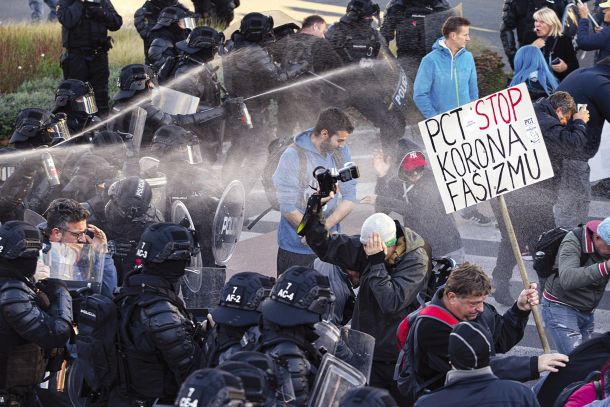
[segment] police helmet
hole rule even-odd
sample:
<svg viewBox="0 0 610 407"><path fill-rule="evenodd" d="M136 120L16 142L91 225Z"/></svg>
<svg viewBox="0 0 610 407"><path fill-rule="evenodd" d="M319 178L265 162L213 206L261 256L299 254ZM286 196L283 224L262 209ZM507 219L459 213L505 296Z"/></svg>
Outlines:
<svg viewBox="0 0 610 407"><path fill-rule="evenodd" d="M22 259L24 258L37 259L42 246L40 231L35 226L23 221L8 221L0 226L0 258L8 260Z"/></svg>
<svg viewBox="0 0 610 407"><path fill-rule="evenodd" d="M226 361L218 366L217 368L228 372L241 379L245 392L246 400L256 406L275 405L274 400L274 393L267 380L267 376L265 372L249 363L237 361Z"/></svg>
<svg viewBox="0 0 610 407"><path fill-rule="evenodd" d="M153 69L149 66L144 64L131 64L122 68L119 75L118 82L119 91L113 96L113 100L117 101L131 98L138 92L148 89L148 82L151 81L156 86L158 85L157 76Z"/></svg>
<svg viewBox="0 0 610 407"><path fill-rule="evenodd" d="M379 16L380 10L379 6L375 3L370 0L352 0L347 4L346 14L347 14L358 19L362 18L367 17Z"/></svg>
<svg viewBox="0 0 610 407"><path fill-rule="evenodd" d="M164 125L155 131L150 149L151 153L160 157L164 156L171 155L173 159L185 161L190 164L199 164L203 162L198 138L191 132L179 126L173 125Z"/></svg>
<svg viewBox="0 0 610 407"><path fill-rule="evenodd" d="M160 29L164 27L168 27L173 24L181 20L184 20L186 25L186 20L190 18L191 14L188 9L181 5L178 4L163 8L160 13L156 24L151 30L156 30Z"/></svg>
<svg viewBox="0 0 610 407"><path fill-rule="evenodd" d="M278 367L269 354L252 351L239 351L229 356L227 361L231 361L244 362L256 367L265 373L267 382L272 390L277 390L280 384Z"/></svg>
<svg viewBox="0 0 610 407"><path fill-rule="evenodd" d="M273 35L273 26L274 24L272 16L266 16L260 13L252 12L243 17L240 26L240 32L244 39L251 42L260 42L267 37Z"/></svg>
<svg viewBox="0 0 610 407"><path fill-rule="evenodd" d="M219 369L206 368L197 370L190 374L186 379L181 386L175 401L175 406L192 406L203 407L230 406L239 407L245 405L246 396L241 379L226 371Z"/></svg>
<svg viewBox="0 0 610 407"><path fill-rule="evenodd" d="M242 327L254 325L258 323L260 317L261 305L264 299L270 295L275 279L255 272L241 272L232 276L224 286L219 305L211 311L214 321L234 327Z"/></svg>
<svg viewBox="0 0 610 407"><path fill-rule="evenodd" d="M63 112L54 114L44 109L32 108L20 110L17 116L15 123L15 128L9 142L11 144L27 142L36 147L43 145L52 145L70 138L70 133L66 123L66 116Z"/></svg>
<svg viewBox="0 0 610 407"><path fill-rule="evenodd" d="M191 232L183 226L171 223L154 223L145 229L138 244L137 256L146 263L153 263L160 264L168 261L179 260L183 260L188 261L195 252L194 240Z"/></svg>
<svg viewBox="0 0 610 407"><path fill-rule="evenodd" d="M105 207L106 218L110 221L127 220L132 221L142 218L148 211L152 197L152 190L149 184L143 179L136 176L131 176L113 183L108 190L108 196L110 200Z"/></svg>
<svg viewBox="0 0 610 407"><path fill-rule="evenodd" d="M263 318L280 326L287 327L312 324L321 321L321 316L327 311L334 299L328 278L312 268L299 266L293 266L280 275L273 288L270 297L264 300L262 307Z"/></svg>
<svg viewBox="0 0 610 407"><path fill-rule="evenodd" d="M373 387L356 387L349 390L341 399L339 403L339 407L398 407L396 402L386 389L384 389Z"/></svg>
<svg viewBox="0 0 610 407"><path fill-rule="evenodd" d="M63 111L67 110L75 112L81 112L88 115L92 115L98 112L93 89L89 82L85 82L75 79L68 79L61 82L55 94L55 111Z"/></svg>
<svg viewBox="0 0 610 407"><path fill-rule="evenodd" d="M194 28L186 39L177 43L176 44L176 48L188 54L205 54L204 62L206 62L213 59L216 52L223 46L225 39L223 32L218 32L210 27L205 26Z"/></svg>

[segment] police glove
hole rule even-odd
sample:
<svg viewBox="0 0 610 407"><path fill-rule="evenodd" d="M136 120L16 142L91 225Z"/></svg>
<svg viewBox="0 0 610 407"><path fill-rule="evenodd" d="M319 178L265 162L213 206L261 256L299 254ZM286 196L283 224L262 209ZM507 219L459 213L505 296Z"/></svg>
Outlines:
<svg viewBox="0 0 610 407"><path fill-rule="evenodd" d="M44 293L45 293L51 302L53 302L64 292L68 293L68 288L66 284L63 280L54 278L49 278L37 282L36 287Z"/></svg>
<svg viewBox="0 0 610 407"><path fill-rule="evenodd" d="M304 73L309 69L309 62L305 61L301 61L301 62L293 64L285 71L280 74L280 80L285 81L293 79L300 76Z"/></svg>
<svg viewBox="0 0 610 407"><path fill-rule="evenodd" d="M241 106L243 103L243 98L239 97L233 98L227 98L223 103L223 107L226 111L227 116L233 117L237 117L241 116Z"/></svg>

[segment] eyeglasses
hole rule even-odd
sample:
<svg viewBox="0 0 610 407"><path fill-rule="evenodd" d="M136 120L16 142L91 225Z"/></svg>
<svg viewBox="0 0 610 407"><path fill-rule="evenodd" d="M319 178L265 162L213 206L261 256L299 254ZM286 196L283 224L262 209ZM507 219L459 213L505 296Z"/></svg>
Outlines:
<svg viewBox="0 0 610 407"><path fill-rule="evenodd" d="M64 232L66 232L72 235L75 239L79 239L84 238L86 234L86 230L81 232L74 232L67 229L60 229Z"/></svg>

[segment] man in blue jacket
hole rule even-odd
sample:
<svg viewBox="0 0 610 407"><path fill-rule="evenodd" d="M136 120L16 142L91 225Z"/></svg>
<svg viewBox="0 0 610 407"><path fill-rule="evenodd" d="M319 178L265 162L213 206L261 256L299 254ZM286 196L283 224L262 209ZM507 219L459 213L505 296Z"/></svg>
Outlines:
<svg viewBox="0 0 610 407"><path fill-rule="evenodd" d="M339 168L352 160L346 143L353 130L353 126L348 116L338 108L328 108L320 113L315 127L295 136L293 145L286 149L279 160L273 179L282 216L278 231L278 244L277 271L278 275L291 266L299 265L308 266L317 257L296 232L297 227L302 219L308 198L314 190L309 186L313 180L313 171L318 165L328 169ZM325 227L332 232L339 232L339 222L351 212L356 198L356 180L341 183L340 188L342 199L339 203L333 199L324 208L326 220Z"/></svg>
<svg viewBox="0 0 610 407"><path fill-rule="evenodd" d="M472 101L479 98L478 93L476 68L473 56L465 47L470 38L469 33L470 22L465 18L453 16L447 19L442 28L443 37L438 40L433 46L433 50L425 56L422 60L415 79L413 99L417 107L425 118L429 118Z"/></svg>
<svg viewBox="0 0 610 407"><path fill-rule="evenodd" d="M594 27L594 33L589 32L588 6L582 3L578 5L579 20L578 27L577 42L579 49L590 51L597 51L595 55L595 63L610 55L610 0L598 4L603 13L603 19L604 27Z"/></svg>

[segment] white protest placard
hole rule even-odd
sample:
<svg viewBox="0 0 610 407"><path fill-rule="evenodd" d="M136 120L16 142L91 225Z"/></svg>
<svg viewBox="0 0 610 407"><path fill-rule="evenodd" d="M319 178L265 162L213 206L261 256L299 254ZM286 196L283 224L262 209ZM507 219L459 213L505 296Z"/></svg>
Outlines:
<svg viewBox="0 0 610 407"><path fill-rule="evenodd" d="M428 160L432 168L447 214L509 192L553 177L553 170L531 101L526 87L523 83L420 122L419 127L427 152Z"/></svg>

